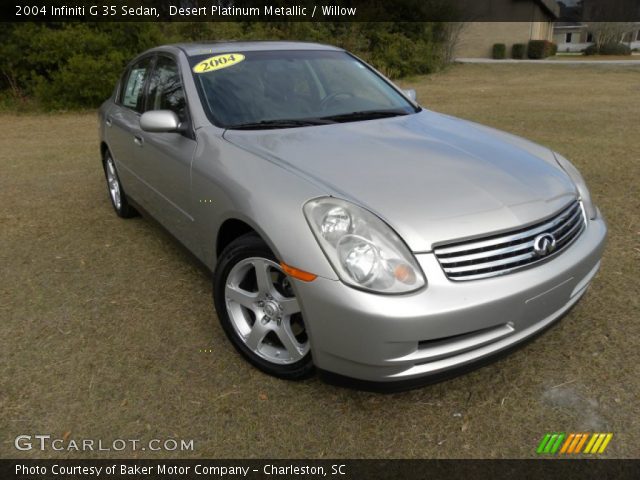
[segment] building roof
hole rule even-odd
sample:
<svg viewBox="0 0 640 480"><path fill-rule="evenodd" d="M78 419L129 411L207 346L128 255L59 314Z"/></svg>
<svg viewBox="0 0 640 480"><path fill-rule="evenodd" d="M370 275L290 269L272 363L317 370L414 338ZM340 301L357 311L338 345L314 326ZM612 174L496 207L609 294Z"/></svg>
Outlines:
<svg viewBox="0 0 640 480"><path fill-rule="evenodd" d="M582 22L566 21L555 22L555 26L562 27L580 27L585 25Z"/></svg>
<svg viewBox="0 0 640 480"><path fill-rule="evenodd" d="M545 11L555 18L558 18L560 15L560 6L556 0L536 0L536 2L542 6Z"/></svg>
<svg viewBox="0 0 640 480"><path fill-rule="evenodd" d="M586 25L580 22L556 22L554 25L554 30L557 29L567 29L578 30L586 28Z"/></svg>

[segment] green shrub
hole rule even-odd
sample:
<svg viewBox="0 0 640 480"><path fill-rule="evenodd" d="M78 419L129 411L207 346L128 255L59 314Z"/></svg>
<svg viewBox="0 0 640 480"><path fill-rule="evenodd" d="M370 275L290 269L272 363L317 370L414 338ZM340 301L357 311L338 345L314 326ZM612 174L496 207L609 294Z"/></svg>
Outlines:
<svg viewBox="0 0 640 480"><path fill-rule="evenodd" d="M607 43L609 44L604 44L599 47L595 44L591 45L585 49L585 55L631 55L631 50L628 45L620 43Z"/></svg>
<svg viewBox="0 0 640 480"><path fill-rule="evenodd" d="M528 43L527 53L529 59L543 59L555 54L557 51L557 45L552 42L545 40L530 40Z"/></svg>
<svg viewBox="0 0 640 480"><path fill-rule="evenodd" d="M356 54L362 57L368 62L372 64L385 75L391 78L396 78L418 73L422 74L434 71L442 63L439 56L439 50L434 42L416 39L390 32L379 32L371 31L368 49L364 51L355 50Z"/></svg>
<svg viewBox="0 0 640 480"><path fill-rule="evenodd" d="M110 51L102 55L92 56L83 53L71 56L66 63L58 70L52 73L49 81L39 77L35 82L34 89L35 98L45 107L51 109L82 108L89 106L97 106L110 96L128 58L118 51Z"/></svg>
<svg viewBox="0 0 640 480"><path fill-rule="evenodd" d="M526 45L522 43L517 43L512 46L512 58L517 59L523 59L525 58L526 50Z"/></svg>
<svg viewBox="0 0 640 480"><path fill-rule="evenodd" d="M631 55L631 50L629 46L621 43L609 43L601 46L599 51L600 55Z"/></svg>
<svg viewBox="0 0 640 480"><path fill-rule="evenodd" d="M324 22L316 24L308 22L148 22L41 23L4 23L0 35L0 108L29 103L51 109L94 108L110 95L124 65L137 54L153 46L188 41L209 41L225 39L244 40L305 40L336 45L350 50L390 77L430 73L443 67L451 55L450 30L446 22Z"/></svg>
<svg viewBox="0 0 640 480"><path fill-rule="evenodd" d="M79 23L28 24L12 24L4 32L4 41L0 43L0 57L3 61L0 65L2 76L9 85L14 96L31 99L43 107L59 109L96 107L110 95L125 63L137 54L153 46L166 42L157 24L128 22L116 23L107 22L95 23ZM0 82L0 88L6 90L6 86Z"/></svg>
<svg viewBox="0 0 640 480"><path fill-rule="evenodd" d="M599 52L598 48L596 44L593 44L589 46L584 50L584 55L585 55L589 56L598 54Z"/></svg>
<svg viewBox="0 0 640 480"><path fill-rule="evenodd" d="M505 59L506 57L506 45L503 43L497 43L493 45L492 50L492 58L495 59Z"/></svg>

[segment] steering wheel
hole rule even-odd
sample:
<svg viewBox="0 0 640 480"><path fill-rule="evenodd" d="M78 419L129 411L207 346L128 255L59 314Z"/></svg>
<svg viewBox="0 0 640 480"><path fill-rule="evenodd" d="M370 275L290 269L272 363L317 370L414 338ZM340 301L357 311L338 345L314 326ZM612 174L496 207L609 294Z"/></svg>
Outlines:
<svg viewBox="0 0 640 480"><path fill-rule="evenodd" d="M322 99L319 105L320 110L325 111L331 102L340 97L354 97L353 93L341 91L340 92L336 92L329 94Z"/></svg>

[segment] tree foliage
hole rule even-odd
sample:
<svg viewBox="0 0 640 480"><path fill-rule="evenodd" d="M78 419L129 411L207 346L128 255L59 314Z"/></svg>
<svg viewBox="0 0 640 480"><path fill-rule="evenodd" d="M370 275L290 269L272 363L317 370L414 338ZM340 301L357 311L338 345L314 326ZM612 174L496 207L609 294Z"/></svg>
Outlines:
<svg viewBox="0 0 640 480"><path fill-rule="evenodd" d="M116 23L107 22L91 23L15 23L2 25L0 36L0 89L5 97L32 99L40 106L47 109L92 108L109 96L125 64L136 55L151 47L167 43L221 40L300 40L332 44L348 49L370 63L390 77L429 73L440 68L448 61L456 31L452 23L389 22L385 23L234 22Z"/></svg>

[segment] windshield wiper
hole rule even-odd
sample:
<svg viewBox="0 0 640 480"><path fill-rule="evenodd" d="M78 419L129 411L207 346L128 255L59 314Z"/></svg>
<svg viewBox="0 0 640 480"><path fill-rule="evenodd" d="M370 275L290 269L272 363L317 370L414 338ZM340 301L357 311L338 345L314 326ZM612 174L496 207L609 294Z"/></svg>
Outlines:
<svg viewBox="0 0 640 480"><path fill-rule="evenodd" d="M316 125L324 125L334 123L336 122L331 119L326 118L309 118L307 119L285 119L265 120L257 122L251 122L240 124L232 125L226 128L229 129L235 129L240 130L244 129L248 130L257 129L265 129L288 128L300 127Z"/></svg>
<svg viewBox="0 0 640 480"><path fill-rule="evenodd" d="M342 114L328 116L321 118L338 122L343 122L374 119L385 118L408 115L410 113L403 110L368 110L364 111L358 111Z"/></svg>
<svg viewBox="0 0 640 480"><path fill-rule="evenodd" d="M410 113L403 110L374 110L358 111L341 114L315 118L293 119L282 119L264 120L257 122L250 122L228 126L227 129L240 130L274 129L281 128L291 128L318 125L324 125L333 123L384 118L407 115Z"/></svg>

